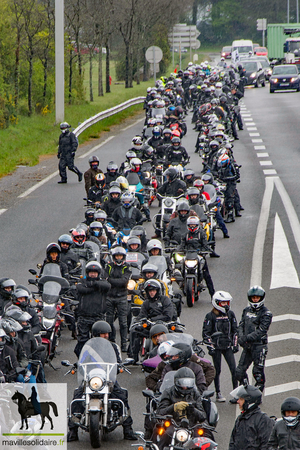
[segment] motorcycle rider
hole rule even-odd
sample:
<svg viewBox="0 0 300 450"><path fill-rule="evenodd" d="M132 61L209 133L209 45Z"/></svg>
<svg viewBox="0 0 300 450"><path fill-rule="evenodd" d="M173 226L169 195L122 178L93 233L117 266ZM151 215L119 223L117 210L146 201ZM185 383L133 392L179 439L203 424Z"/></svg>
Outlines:
<svg viewBox="0 0 300 450"><path fill-rule="evenodd" d="M194 170L190 169L186 169L184 172L183 177L186 184L187 188L189 188L193 186L193 183L195 179L195 174Z"/></svg>
<svg viewBox="0 0 300 450"><path fill-rule="evenodd" d="M289 397L284 400L281 406L281 410L282 420L276 421L275 425L272 431L268 444L268 450L292 450L300 448L300 427L299 423L300 415L300 400L296 397Z"/></svg>
<svg viewBox="0 0 300 450"><path fill-rule="evenodd" d="M128 192L124 192L121 197L121 206L115 209L113 213L112 218L117 225L118 231L126 228L131 229L136 225L141 224L143 220L143 216L139 209L134 206L135 199L134 194Z"/></svg>
<svg viewBox="0 0 300 450"><path fill-rule="evenodd" d="M10 383L16 381L17 375L16 370L18 366L18 362L14 351L10 347L6 345L6 334L4 330L0 328L0 382L2 383L6 382Z"/></svg>
<svg viewBox="0 0 300 450"><path fill-rule="evenodd" d="M88 200L92 202L96 207L100 207L101 202L105 192L104 190L106 185L106 179L104 174L102 173L97 173L95 177L95 185L91 186L88 192Z"/></svg>
<svg viewBox="0 0 300 450"><path fill-rule="evenodd" d="M163 196L177 197L178 196L182 194L186 191L186 186L185 182L179 179L178 176L178 172L176 168L170 167L165 171L164 175L166 176L167 180L163 184L158 190L158 193Z"/></svg>
<svg viewBox="0 0 300 450"><path fill-rule="evenodd" d="M62 184L67 183L67 175L66 168L75 173L78 177L78 181L81 182L83 175L79 170L74 164L75 153L78 147L78 141L74 133L69 131L70 125L66 122L60 123L61 134L59 138L58 152L57 156L59 160L59 172L62 179L57 184Z"/></svg>
<svg viewBox="0 0 300 450"><path fill-rule="evenodd" d="M202 404L201 396L196 387L195 376L192 370L187 367L182 367L177 370L174 376L174 386L166 389L162 394L157 409L157 414L163 416L172 415L174 420L179 424L182 418L186 417L189 421L189 425L192 426L205 421L206 417ZM159 449L162 449L169 446L174 430L174 426L171 424L157 442ZM157 436L154 436L153 441L155 441Z"/></svg>
<svg viewBox="0 0 300 450"><path fill-rule="evenodd" d="M225 153L219 157L218 162L218 166L219 168L218 173L218 177L222 182L226 183L226 189L224 193L225 200L225 204L227 211L227 218L224 223L234 222L235 220L233 216L233 209L235 209L235 217L241 217L240 210L240 204L235 204L236 182L239 178L235 165L231 161L229 156Z"/></svg>
<svg viewBox="0 0 300 450"><path fill-rule="evenodd" d="M264 450L268 450L268 442L273 426L273 420L266 414L261 411L259 406L262 400L262 392L256 387L249 385L244 386L242 385L235 389L229 394L238 402L241 413L237 418L231 434L229 445L229 450L251 450L255 449Z"/></svg>
<svg viewBox="0 0 300 450"><path fill-rule="evenodd" d="M241 320L238 327L239 344L243 349L236 371L236 378L241 383L247 376L246 372L253 361L253 376L256 381L256 385L263 393L265 382L265 375L264 370L265 362L268 350L268 338L267 333L272 321L272 312L264 305L265 297L265 290L260 286L254 286L249 289L247 294L250 305L243 310Z"/></svg>
<svg viewBox="0 0 300 450"><path fill-rule="evenodd" d="M198 188L194 186L194 187L189 188L187 191L187 197L191 211L195 213L199 218L201 223L205 223L207 219L207 217L205 214L203 207L200 203L200 192Z"/></svg>
<svg viewBox="0 0 300 450"><path fill-rule="evenodd" d="M156 321L171 322L173 315L173 307L170 299L161 293L161 285L159 281L155 279L150 279L145 282L144 286L144 290L146 294L146 298L141 307L140 314L136 317L135 322L138 322L142 319L148 319L152 321ZM130 332L130 348L128 352L129 357L133 358L135 363L139 360L140 339L138 333L133 326Z"/></svg>
<svg viewBox="0 0 300 450"><path fill-rule="evenodd" d="M116 231L110 224L108 227L107 220L107 212L101 209L96 212L94 216L94 221L99 222L102 224L105 234L109 243L111 244L115 241L115 237Z"/></svg>
<svg viewBox="0 0 300 450"><path fill-rule="evenodd" d="M82 223L88 226L94 221L94 217L96 210L94 208L90 207L86 209L85 214L85 219Z"/></svg>
<svg viewBox="0 0 300 450"><path fill-rule="evenodd" d="M89 162L90 168L85 172L84 173L85 187L86 193L88 196L89 189L93 186L95 185L95 176L99 173L103 173L101 169L99 168L99 164L100 162L98 157L94 155L89 158Z"/></svg>
<svg viewBox="0 0 300 450"><path fill-rule="evenodd" d="M179 164L186 165L189 161L189 157L187 152L185 148L181 145L181 141L180 137L178 137L174 136L171 141L171 145L167 150L167 154L166 158L169 164L173 164L175 165Z"/></svg>
<svg viewBox="0 0 300 450"><path fill-rule="evenodd" d="M109 187L111 182L115 181L120 175L120 174L118 171L118 166L114 161L110 161L107 166L107 170L105 174L106 185Z"/></svg>
<svg viewBox="0 0 300 450"><path fill-rule="evenodd" d="M77 323L77 328L78 332L77 337L78 342L75 347L74 352L78 358L84 344L89 340L92 327L96 321L104 319L106 308L106 297L111 285L106 279L106 275L102 269L99 263L95 261L91 261L86 266L86 279L82 279L82 281L76 285L79 303L76 314L78 318Z"/></svg>
<svg viewBox="0 0 300 450"><path fill-rule="evenodd" d="M12 300L12 295L13 295L16 284L14 280L10 278L5 277L1 279L0 280L0 316L2 316L6 304Z"/></svg>
<svg viewBox="0 0 300 450"><path fill-rule="evenodd" d="M222 395L220 389L221 359L223 354L231 373L233 389L237 388L236 371L236 365L234 357L234 353L238 352L239 348L238 344L237 325L235 314L230 308L232 297L229 292L221 291L217 291L212 298L213 309L205 316L202 333L203 340L208 346L208 354L213 357L214 366L216 370L216 375L214 380L217 402L225 402L226 400ZM220 332L223 334L215 338L213 336L215 332Z"/></svg>
<svg viewBox="0 0 300 450"><path fill-rule="evenodd" d="M114 326L115 314L117 313L120 328L121 346L121 352L127 352L127 340L128 336L127 321L128 308L127 293L127 285L131 275L131 270L130 265L126 263L126 251L123 247L119 246L111 249L112 262L107 264L106 269L106 277L111 286L107 296L106 305L107 309L106 320L110 324L112 331L110 334L110 340L115 343L116 335L116 331Z"/></svg>
<svg viewBox="0 0 300 450"><path fill-rule="evenodd" d="M163 295L168 296L168 289L167 284L163 281L158 279L158 269L156 265L146 262L141 269L141 278L137 282L135 288L133 292L133 303L141 306L146 297L144 289L145 282L149 279L156 279L160 282L161 286L161 290Z"/></svg>
<svg viewBox="0 0 300 450"><path fill-rule="evenodd" d="M77 229L73 230L71 234L73 243L71 247L71 249L77 256L78 254L79 259L83 259L87 262L93 259L93 252L89 245L86 242L86 235L85 231L81 228L75 228Z"/></svg>
<svg viewBox="0 0 300 450"><path fill-rule="evenodd" d="M133 420L130 414L130 410L128 402L128 394L126 390L121 388L117 380L116 381L112 391L109 398L115 398L119 399L123 401L128 411L127 419L123 422L122 422L124 438L126 440L138 440L134 433L132 427ZM109 340L109 335L111 332L111 328L109 324L105 321L99 320L94 323L92 327L92 337L100 337L104 339ZM68 426L69 430L67 437L67 442L78 441L78 426L73 422L69 420ZM77 402L72 405L72 414L77 413L84 413L84 404ZM84 387L85 386L81 385L74 390L73 400L83 398ZM118 364L122 364L122 359L118 345L116 343L110 342L115 352Z"/></svg>
<svg viewBox="0 0 300 450"><path fill-rule="evenodd" d="M42 276L45 265L50 264L56 264L59 266L61 275L64 278L68 279L68 267L65 263L61 261L60 257L61 253L61 249L59 245L55 243L51 243L47 246L46 251L46 258L43 263L42 267L40 271L40 276Z"/></svg>
<svg viewBox="0 0 300 450"><path fill-rule="evenodd" d="M106 213L108 217L112 217L112 215L114 211L117 207L121 206L121 189L117 186L113 186L109 188L107 200L103 200L105 201L101 204L101 209L106 212Z"/></svg>
<svg viewBox="0 0 300 450"><path fill-rule="evenodd" d="M27 290L21 288L17 288L13 296L12 297L12 301L6 304L5 309L5 314L8 309L14 305L21 309L23 311L29 313L31 317L30 317L29 321L31 328L32 334L38 334L40 331L40 321L37 313L35 309L30 306L30 301L29 294Z"/></svg>
<svg viewBox="0 0 300 450"><path fill-rule="evenodd" d="M129 181L130 177L130 173L135 173L138 175L139 181L135 194L139 201L141 208L141 209L144 213L148 221L150 221L150 212L149 208L144 202L144 197L143 193L138 190L144 186L148 184L149 184L149 179L146 178L147 174L147 173L142 171L142 161L138 158L134 158L130 161L130 165L128 169L124 175Z"/></svg>
<svg viewBox="0 0 300 450"><path fill-rule="evenodd" d="M62 234L58 239L58 243L61 249L61 253L60 256L61 262L67 265L68 271L70 273L75 273L79 272L80 268L78 262L79 264L79 259L78 255L74 253L71 249L71 247L73 243L71 236L67 234Z"/></svg>
<svg viewBox="0 0 300 450"><path fill-rule="evenodd" d="M177 208L177 212L178 216L171 219L169 224L167 228L165 238L164 236L165 246L168 247L171 241L177 241L178 244L180 244L182 236L186 234L187 230L187 220L189 216L190 207L186 201L181 201Z"/></svg>
<svg viewBox="0 0 300 450"><path fill-rule="evenodd" d="M223 233L223 237L226 238L230 238L227 227L226 226L223 218L220 212L219 205L216 205L217 209L215 216L217 223L219 227ZM216 192L215 185L214 187L213 180L214 182L213 177L211 173L207 173L202 176L202 180L204 183L204 191L208 190L209 189L213 189L215 193ZM209 185L206 189L205 185L206 186Z"/></svg>

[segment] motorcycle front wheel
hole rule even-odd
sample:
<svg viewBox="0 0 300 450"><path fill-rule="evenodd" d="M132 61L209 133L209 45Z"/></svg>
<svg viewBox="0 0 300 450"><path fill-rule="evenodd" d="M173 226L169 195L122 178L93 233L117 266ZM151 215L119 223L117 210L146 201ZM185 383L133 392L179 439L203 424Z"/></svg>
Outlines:
<svg viewBox="0 0 300 450"><path fill-rule="evenodd" d="M90 413L89 424L89 428L90 440L92 448L100 448L101 446L102 437L103 431L100 425L100 413L99 411L94 413Z"/></svg>
<svg viewBox="0 0 300 450"><path fill-rule="evenodd" d="M188 307L192 307L194 306L195 296L195 279L193 278L188 278L186 281L186 295L187 305Z"/></svg>

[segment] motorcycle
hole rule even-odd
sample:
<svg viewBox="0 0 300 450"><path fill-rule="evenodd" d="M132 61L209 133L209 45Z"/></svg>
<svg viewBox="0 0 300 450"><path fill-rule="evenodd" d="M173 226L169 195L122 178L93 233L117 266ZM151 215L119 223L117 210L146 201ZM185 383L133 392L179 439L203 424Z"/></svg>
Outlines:
<svg viewBox="0 0 300 450"><path fill-rule="evenodd" d="M118 367L130 373L123 365L118 365L115 352L110 342L100 337L96 337L89 340L84 346L79 356L78 363L72 364L68 361L61 361L62 366L71 366L71 369L64 375L77 372L78 385L83 387L83 397L71 401L68 410L68 417L72 422L85 431L89 433L92 448L99 448L103 439L106 435L124 422L127 417L127 409L123 401L117 398L109 398L112 392L117 379ZM81 412L72 412L76 403L79 403Z"/></svg>
<svg viewBox="0 0 300 450"><path fill-rule="evenodd" d="M154 229L158 229L162 234L163 237L165 237L167 226L170 220L171 215L176 211L176 207L180 198L184 197L184 193L177 197L165 197L157 193L157 197L161 204L161 211L152 218L152 222Z"/></svg>

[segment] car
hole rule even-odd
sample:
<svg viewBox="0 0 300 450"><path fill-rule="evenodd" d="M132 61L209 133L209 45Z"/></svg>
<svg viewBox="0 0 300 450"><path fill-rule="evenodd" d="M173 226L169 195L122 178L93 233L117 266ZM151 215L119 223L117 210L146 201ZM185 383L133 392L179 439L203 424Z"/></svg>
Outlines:
<svg viewBox="0 0 300 450"><path fill-rule="evenodd" d="M254 50L254 54L258 56L268 56L268 51L266 47L256 47Z"/></svg>
<svg viewBox="0 0 300 450"><path fill-rule="evenodd" d="M224 57L226 59L231 59L231 46L225 46L224 48L223 46L221 53L221 57Z"/></svg>
<svg viewBox="0 0 300 450"><path fill-rule="evenodd" d="M245 70L245 75L247 79L247 81L246 85L254 85L255 87L264 86L265 86L265 76L263 68L261 62L251 58L252 59L244 60L243 59L242 64Z"/></svg>
<svg viewBox="0 0 300 450"><path fill-rule="evenodd" d="M272 68L268 59L266 56L256 56L256 54L253 58L253 60L259 61L262 65L265 75L265 79L268 81L272 73Z"/></svg>
<svg viewBox="0 0 300 450"><path fill-rule="evenodd" d="M300 92L300 77L297 66L293 64L287 64L285 65L278 65L274 66L272 74L270 78L270 93L274 93L275 90L288 90L295 89Z"/></svg>

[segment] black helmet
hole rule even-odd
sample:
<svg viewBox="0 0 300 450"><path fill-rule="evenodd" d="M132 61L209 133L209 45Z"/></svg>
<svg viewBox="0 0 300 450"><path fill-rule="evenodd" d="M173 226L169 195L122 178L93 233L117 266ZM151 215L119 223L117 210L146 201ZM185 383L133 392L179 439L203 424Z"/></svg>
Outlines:
<svg viewBox="0 0 300 450"><path fill-rule="evenodd" d="M100 321L100 320L96 322L95 322L92 327L92 336L95 337L100 337L100 333L101 334L111 333L111 328L110 324L105 321Z"/></svg>
<svg viewBox="0 0 300 450"><path fill-rule="evenodd" d="M148 273L150 273L154 275L150 277L153 278L157 278L158 274L158 267L155 265L150 263L147 263L142 267L141 272L142 276L144 276L144 278L147 278L146 275Z"/></svg>
<svg viewBox="0 0 300 450"><path fill-rule="evenodd" d="M100 264L96 261L91 261L86 264L85 270L87 278L87 279L91 279L89 276L89 273L92 272L97 272L98 274L99 275L95 278L92 279L99 279L100 278L101 268Z"/></svg>
<svg viewBox="0 0 300 450"><path fill-rule="evenodd" d="M169 332L167 327L163 324L161 323L157 323L151 327L150 332L150 338L154 337L153 336L165 333L166 335Z"/></svg>
<svg viewBox="0 0 300 450"><path fill-rule="evenodd" d="M187 367L180 367L182 368L178 369L174 375L174 383L176 391L181 395L186 395L190 393L195 387L195 375L193 371L189 368Z"/></svg>
<svg viewBox="0 0 300 450"><path fill-rule="evenodd" d="M219 150L220 145L218 141L216 140L212 140L209 144L209 146L212 152L217 152L215 151Z"/></svg>
<svg viewBox="0 0 300 450"><path fill-rule="evenodd" d="M10 300L15 288L16 284L14 280L6 277L7 278L4 278L0 279L0 293L3 298L7 300ZM11 290L9 291L5 290L5 288L11 288Z"/></svg>
<svg viewBox="0 0 300 450"><path fill-rule="evenodd" d="M169 357L168 363L170 364L173 370L177 370L178 369L189 361L192 355L192 350L190 346L190 345L183 343L175 343L170 349L168 353Z"/></svg>
<svg viewBox="0 0 300 450"><path fill-rule="evenodd" d="M247 293L249 304L253 309L257 310L261 308L263 306L265 297L265 290L260 286L254 286L250 288ZM254 296L256 296L260 297L260 301L255 303L255 302L252 301L252 297Z"/></svg>
<svg viewBox="0 0 300 450"><path fill-rule="evenodd" d="M54 251L56 251L58 254L58 259L59 259L61 251L61 250L60 246L56 243L51 243L47 246L46 250L46 254L48 259L50 260L50 253Z"/></svg>
<svg viewBox="0 0 300 450"><path fill-rule="evenodd" d="M245 412L254 409L261 404L262 397L262 393L259 388L254 386L250 385L245 386L241 385L230 393L231 396L236 399L243 398L245 401L243 405L243 411Z"/></svg>
<svg viewBox="0 0 300 450"><path fill-rule="evenodd" d="M111 250L111 252L112 258L115 264L120 265L121 265L125 262L126 258L126 251L123 247L119 246L116 247ZM122 260L117 260L116 257L117 255L121 255L123 256Z"/></svg>
<svg viewBox="0 0 300 450"><path fill-rule="evenodd" d="M155 301L156 300L160 297L161 293L161 286L160 282L155 279L149 279L151 280L147 280L144 284L144 289L146 293L147 298L151 301ZM149 291L154 289L157 291L155 296L154 297L150 297L149 295Z"/></svg>
<svg viewBox="0 0 300 450"><path fill-rule="evenodd" d="M167 178L169 182L171 182L175 180L178 176L178 171L174 168L171 167L166 170L164 174Z"/></svg>
<svg viewBox="0 0 300 450"><path fill-rule="evenodd" d="M187 196L191 205L194 205L199 203L200 193L197 187L192 187L187 190ZM197 197L192 199L191 196L197 196Z"/></svg>
<svg viewBox="0 0 300 450"><path fill-rule="evenodd" d="M186 201L181 201L183 202L180 202L177 208L179 219L182 221L186 221L189 215L190 209L190 207ZM186 211L186 213L184 214L181 212Z"/></svg>
<svg viewBox="0 0 300 450"><path fill-rule="evenodd" d="M287 426L291 427L295 426L299 422L300 416L300 401L298 398L294 397L290 397L285 399L281 406L281 414L284 421ZM286 411L296 411L298 412L297 416L287 416L285 415Z"/></svg>
<svg viewBox="0 0 300 450"><path fill-rule="evenodd" d="M97 156L94 155L89 158L89 163L91 168L93 169L97 169L99 165L100 162Z"/></svg>
<svg viewBox="0 0 300 450"><path fill-rule="evenodd" d="M218 444L217 444L210 439L205 437L197 437L189 441L182 447L186 450L199 450L203 449L208 450L217 450Z"/></svg>
<svg viewBox="0 0 300 450"><path fill-rule="evenodd" d="M86 222L88 225L92 222L93 222L94 218L94 215L96 211L92 208L88 208L85 212L85 216Z"/></svg>
<svg viewBox="0 0 300 450"><path fill-rule="evenodd" d="M172 146L176 148L178 148L179 147L181 143L181 139L179 137L175 136L171 138Z"/></svg>
<svg viewBox="0 0 300 450"><path fill-rule="evenodd" d="M127 247L128 251L133 252L140 252L141 246L141 241L139 237L137 236L130 236L127 242ZM131 249L131 245L135 245L137 244L139 246L135 249Z"/></svg>

